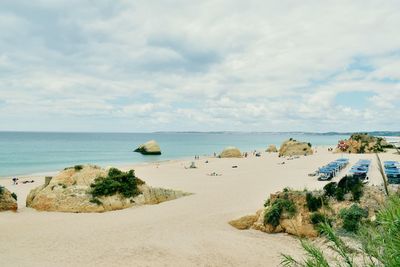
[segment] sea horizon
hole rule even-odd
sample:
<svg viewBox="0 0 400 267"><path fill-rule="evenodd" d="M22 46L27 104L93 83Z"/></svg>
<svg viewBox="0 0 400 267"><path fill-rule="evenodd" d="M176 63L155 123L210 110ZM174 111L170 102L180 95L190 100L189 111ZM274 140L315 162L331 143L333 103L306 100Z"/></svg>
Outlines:
<svg viewBox="0 0 400 267"><path fill-rule="evenodd" d="M136 131L128 131L124 132L120 131L109 132L105 131L57 131L37 130L39 131L31 130L0 130L0 133L60 133L83 134L98 134L96 133L103 134L146 134L169 133L175 133L177 134L182 133L186 134L195 133L202 133L206 134L208 133L212 134L225 133L251 133L258 134L256 133L265 134L291 134L289 133L298 134L304 134L327 135L350 135L356 133L366 133L371 135L392 136L400 136L400 131L382 130L362 131L364 130L356 131L320 131L322 132L314 131L238 131L234 130L220 131L166 131L142 131L144 132Z"/></svg>

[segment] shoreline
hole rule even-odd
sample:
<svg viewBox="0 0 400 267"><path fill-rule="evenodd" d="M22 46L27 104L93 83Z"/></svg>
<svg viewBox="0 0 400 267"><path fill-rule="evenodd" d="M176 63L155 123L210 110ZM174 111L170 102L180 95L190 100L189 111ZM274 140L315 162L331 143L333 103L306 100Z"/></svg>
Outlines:
<svg viewBox="0 0 400 267"><path fill-rule="evenodd" d="M159 160L146 162L122 162L107 164L92 164L94 163L76 164L79 165L96 165L105 168L109 167L113 167L125 169L140 166L159 164L170 162L184 161L189 160L193 160L194 154L193 156L181 157L170 159ZM56 170L48 170L36 172L28 172L24 174L0 175L0 181L9 179L10 181L14 177L25 179L32 177L49 176L54 176L64 168L69 166L64 166L63 168ZM337 145L319 145L312 148L315 149L325 149L329 147L334 147ZM204 154L199 156L202 158L214 158L213 154L208 155ZM254 150L264 153L266 148L256 149ZM253 151L240 151L243 153L247 152L250 156Z"/></svg>

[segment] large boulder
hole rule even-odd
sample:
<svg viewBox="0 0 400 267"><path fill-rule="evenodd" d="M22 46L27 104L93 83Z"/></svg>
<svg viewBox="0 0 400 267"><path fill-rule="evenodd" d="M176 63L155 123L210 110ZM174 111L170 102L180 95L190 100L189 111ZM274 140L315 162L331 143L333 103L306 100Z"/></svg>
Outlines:
<svg viewBox="0 0 400 267"><path fill-rule="evenodd" d="M0 212L3 211L17 211L18 206L17 203L17 202L12 193L4 187L0 186Z"/></svg>
<svg viewBox="0 0 400 267"><path fill-rule="evenodd" d="M302 142L297 141L293 139L286 140L288 141L283 142L279 150L279 156L287 156L306 155L312 155L313 151L310 143Z"/></svg>
<svg viewBox="0 0 400 267"><path fill-rule="evenodd" d="M343 225L343 221L340 216L342 209L350 207L355 203L368 212L368 219L372 221L385 201L385 195L382 188L374 186L368 186L363 189L363 194L359 201L356 202L347 197L352 193L348 193L343 201L337 201L336 198L324 196L322 191L298 191L286 189L282 192L271 194L269 200L264 204L264 208L257 211L255 215L248 215L228 223L239 230L254 229L269 233L286 233L302 237L317 237L319 234L317 224L315 218L322 215L330 221L336 229ZM316 206L319 198L320 205ZM312 210L308 207L312 207Z"/></svg>
<svg viewBox="0 0 400 267"><path fill-rule="evenodd" d="M141 145L136 149L135 148L134 152L138 152L144 155L159 155L161 154L161 150L159 145L155 140L151 140Z"/></svg>
<svg viewBox="0 0 400 267"><path fill-rule="evenodd" d="M78 213L101 212L124 209L134 206L148 204L157 204L166 201L175 199L189 194L184 192L147 186L144 182L137 178L137 184L138 193L128 197L121 193L117 192L111 195L94 196L92 185L97 181L101 181L105 177L109 177L109 171L96 166L91 165L65 169L47 183L34 189L29 194L26 201L26 206L41 211L49 211L72 212Z"/></svg>
<svg viewBox="0 0 400 267"><path fill-rule="evenodd" d="M393 148L393 145L389 144L384 138L378 137L373 136L366 133L356 133L351 135L349 139L339 141L335 152L340 153L369 153L384 152L386 148Z"/></svg>
<svg viewBox="0 0 400 267"><path fill-rule="evenodd" d="M306 195L302 192L293 191L289 194L286 192L279 192L275 194L271 194L270 199L270 205L264 209L257 212L258 216L257 220L253 226L254 229L269 233L276 233L283 232L298 236L305 237L317 237L318 233L310 219L311 214L307 208ZM265 213L269 211L273 206L274 202L278 199L286 199L293 202L295 206L296 211L294 215L292 215L284 211L280 217L279 222L277 226L272 225L265 222Z"/></svg>
<svg viewBox="0 0 400 267"><path fill-rule="evenodd" d="M266 150L266 152L273 153L278 152L277 147L276 146L272 144L273 145L269 145L269 146Z"/></svg>
<svg viewBox="0 0 400 267"><path fill-rule="evenodd" d="M234 147L227 147L220 153L219 157L222 158L240 158L242 157L242 153L241 152L238 148Z"/></svg>

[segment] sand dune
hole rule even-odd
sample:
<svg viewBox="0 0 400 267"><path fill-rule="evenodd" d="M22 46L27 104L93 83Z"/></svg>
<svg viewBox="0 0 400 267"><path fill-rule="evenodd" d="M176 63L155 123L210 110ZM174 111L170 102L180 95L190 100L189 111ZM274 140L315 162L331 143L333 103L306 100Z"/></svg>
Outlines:
<svg viewBox="0 0 400 267"><path fill-rule="evenodd" d="M224 159L208 158L209 163L205 163L205 158L196 161L197 169L184 169L190 165L190 160L174 161L133 166L121 166L125 169L134 168L138 177L144 179L149 185L181 190L194 193L194 195L152 206L146 206L99 214L79 214L40 212L24 207L25 198L30 189L43 182L43 178L34 177L36 183L12 186L10 180L1 180L0 184L6 186L18 195L20 208L17 213L7 212L0 214L0 257L2 266L188 266L277 266L281 262L280 253L288 253L297 256L301 253L297 240L290 236L283 234L271 235L256 231L239 231L229 225L228 221L247 214L251 214L260 208L270 193L288 186L294 188L320 188L327 182L318 182L315 177L310 177L306 175L341 155L326 152L326 148L318 148L316 154L289 161L282 165L278 165L284 160L277 157L277 153L271 154L264 153L261 158ZM350 166L361 158L372 158L373 162L370 174L371 183L377 184L381 183L374 155L353 155L345 155L350 158ZM389 152L381 155L382 160L400 160L400 156ZM223 175L220 176L208 176L212 171Z"/></svg>

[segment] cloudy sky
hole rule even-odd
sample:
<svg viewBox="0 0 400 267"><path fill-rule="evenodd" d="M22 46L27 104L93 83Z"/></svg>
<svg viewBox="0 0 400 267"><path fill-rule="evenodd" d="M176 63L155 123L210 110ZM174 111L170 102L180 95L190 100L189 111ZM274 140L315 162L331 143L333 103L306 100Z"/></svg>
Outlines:
<svg viewBox="0 0 400 267"><path fill-rule="evenodd" d="M265 1L204 0L200 1L96 0L0 0L0 130L141 132L146 131L207 131L230 130L253 131L319 131L400 130L400 4L399 0L373 1L364 0L342 1Z"/></svg>

